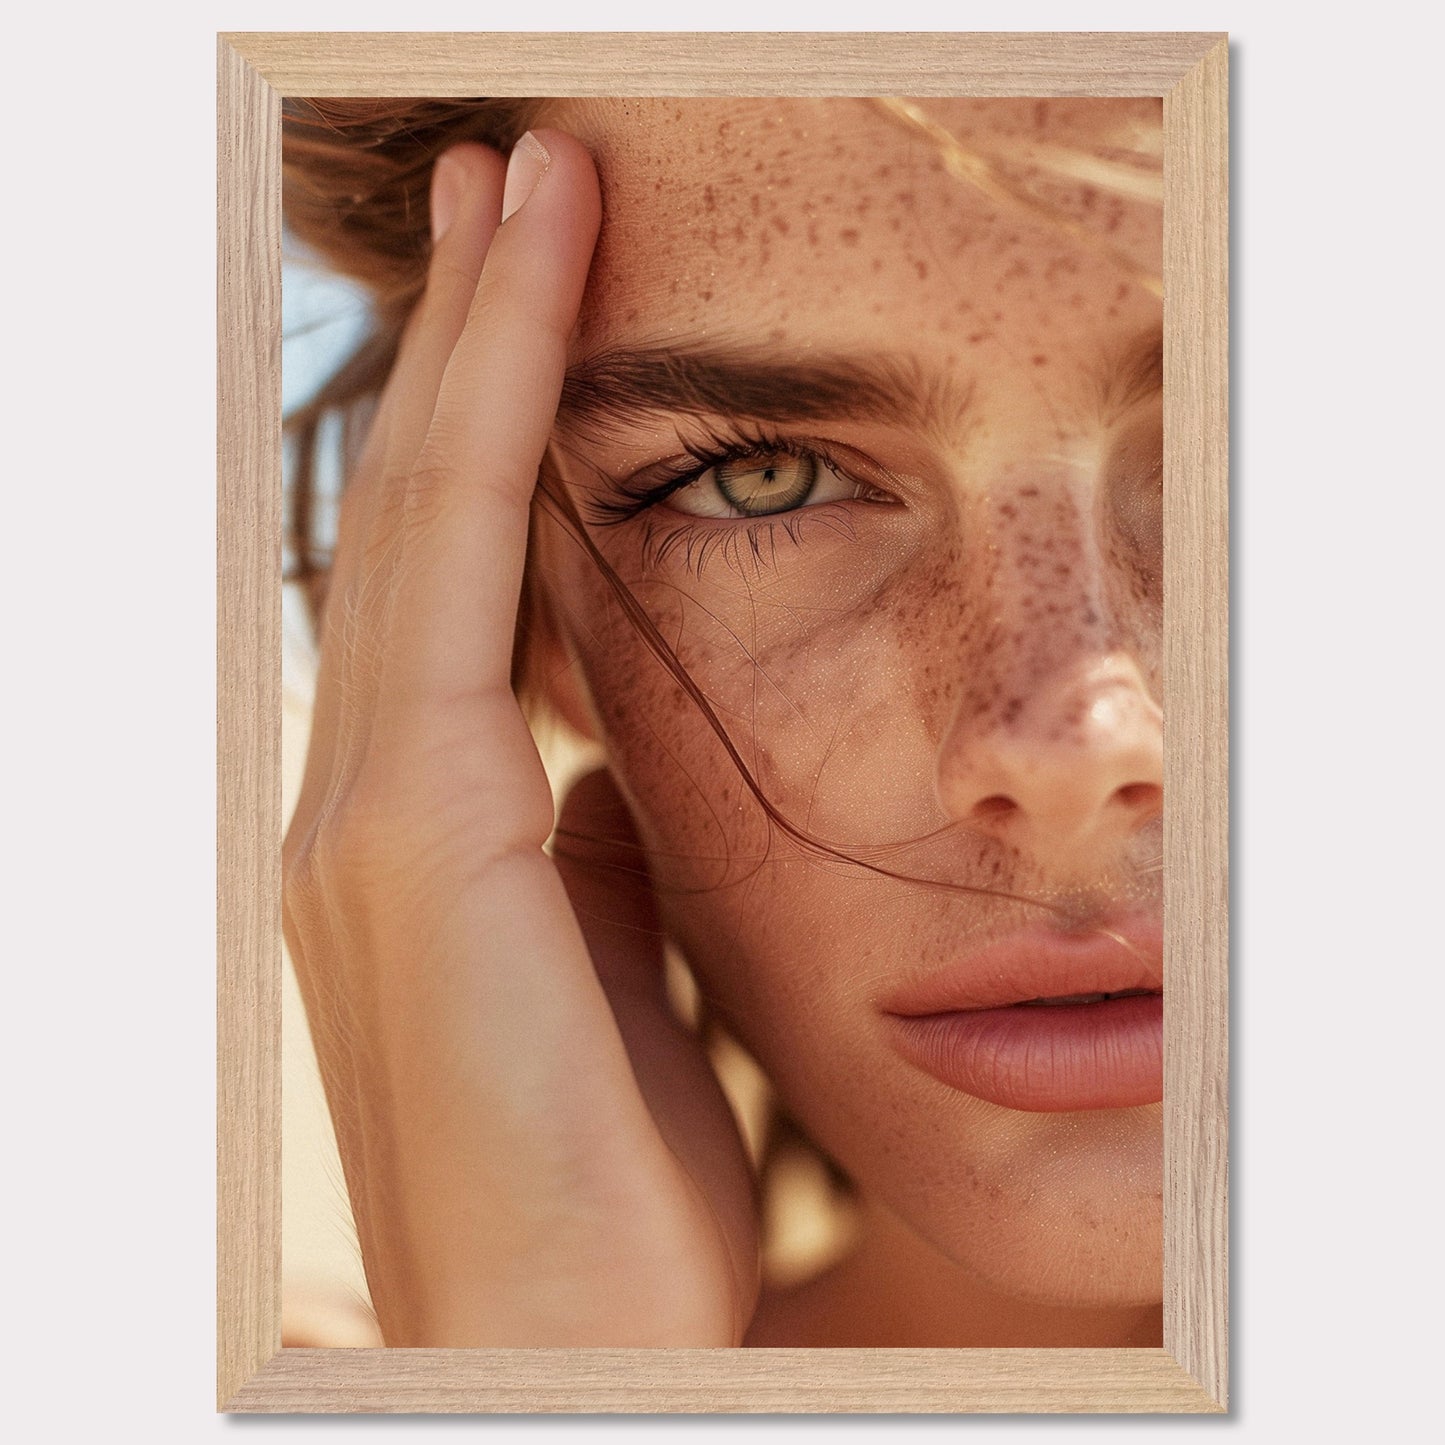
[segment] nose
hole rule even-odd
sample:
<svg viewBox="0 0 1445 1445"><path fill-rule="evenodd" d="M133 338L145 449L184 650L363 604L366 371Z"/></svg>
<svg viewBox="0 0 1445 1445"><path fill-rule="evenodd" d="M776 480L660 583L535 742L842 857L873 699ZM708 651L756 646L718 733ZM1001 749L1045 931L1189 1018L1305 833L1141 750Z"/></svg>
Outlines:
<svg viewBox="0 0 1445 1445"><path fill-rule="evenodd" d="M1026 848L1039 862L1054 864L1121 843L1163 810L1163 716L1132 656L1118 651L1078 657L1034 682L1025 694L953 719L938 752L937 791L946 813L956 822Z"/></svg>
<svg viewBox="0 0 1445 1445"><path fill-rule="evenodd" d="M1028 454L988 474L988 486L964 496L964 534L970 540L958 586L974 598L974 610L957 634L959 693L936 754L936 790L946 816L965 827L1006 841L1055 874L1093 873L1163 810L1163 714L1150 689L1143 659L1154 656L1154 623L1137 605L1112 532L1104 459L1087 447L1046 457Z"/></svg>

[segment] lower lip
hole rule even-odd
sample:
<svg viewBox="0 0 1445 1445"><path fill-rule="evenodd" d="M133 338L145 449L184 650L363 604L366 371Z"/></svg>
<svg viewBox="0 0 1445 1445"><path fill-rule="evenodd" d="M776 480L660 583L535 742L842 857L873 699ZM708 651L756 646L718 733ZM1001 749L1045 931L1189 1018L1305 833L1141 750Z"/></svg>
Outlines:
<svg viewBox="0 0 1445 1445"><path fill-rule="evenodd" d="M1073 1005L1021 1005L911 1017L891 1016L898 1047L907 1059L952 1088L1010 1109L1039 1112L1110 1109L1160 1102L1163 1093L1162 994L1148 994Z"/></svg>

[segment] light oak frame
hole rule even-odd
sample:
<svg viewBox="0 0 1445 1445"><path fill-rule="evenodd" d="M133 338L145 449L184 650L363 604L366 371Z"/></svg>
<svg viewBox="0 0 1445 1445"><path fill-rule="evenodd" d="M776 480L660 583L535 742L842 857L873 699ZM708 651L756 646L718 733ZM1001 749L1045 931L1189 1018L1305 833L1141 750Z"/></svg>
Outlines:
<svg viewBox="0 0 1445 1445"><path fill-rule="evenodd" d="M239 1412L996 1412L1224 1412L1227 1400L1228 799L1227 38L1221 34L284 34L221 34L218 83L218 1409ZM1163 1349L316 1350L280 1348L281 1002L280 912L281 764L280 108L284 96L512 95L1156 95L1164 102L1166 737L1165 1301Z"/></svg>

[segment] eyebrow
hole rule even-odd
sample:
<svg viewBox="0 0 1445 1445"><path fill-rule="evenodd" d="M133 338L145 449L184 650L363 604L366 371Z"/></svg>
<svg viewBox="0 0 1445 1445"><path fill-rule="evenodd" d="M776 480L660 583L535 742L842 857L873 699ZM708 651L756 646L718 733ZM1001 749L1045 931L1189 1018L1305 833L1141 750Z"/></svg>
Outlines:
<svg viewBox="0 0 1445 1445"><path fill-rule="evenodd" d="M569 369L564 380L558 417L577 426L657 412L744 416L762 422L791 423L847 415L865 419L909 424L932 434L957 435L966 424L973 397L973 385L950 374L930 374L915 358L878 355L821 355L790 359L744 347L658 347L607 350Z"/></svg>
<svg viewBox="0 0 1445 1445"><path fill-rule="evenodd" d="M975 384L951 371L933 371L908 355L815 355L789 360L750 347L679 347L612 348L577 364L565 373L558 418L577 429L661 412L748 417L761 422L795 423L841 416L909 425L937 439L958 440L971 422ZM1098 413L1108 422L1162 390L1162 329L1152 327L1104 358L1092 372Z"/></svg>

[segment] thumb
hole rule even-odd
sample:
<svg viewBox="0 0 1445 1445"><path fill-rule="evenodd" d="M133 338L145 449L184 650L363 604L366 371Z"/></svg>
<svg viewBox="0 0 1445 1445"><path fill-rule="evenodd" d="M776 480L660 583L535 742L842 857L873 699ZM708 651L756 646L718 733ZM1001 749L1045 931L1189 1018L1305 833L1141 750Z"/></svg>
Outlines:
<svg viewBox="0 0 1445 1445"><path fill-rule="evenodd" d="M665 997L663 970L663 933L647 861L632 816L610 772L603 767L584 776L569 789L553 837L553 857L583 932L599 976L610 997L615 990L636 991L659 1000Z"/></svg>
<svg viewBox="0 0 1445 1445"><path fill-rule="evenodd" d="M629 1055L639 1085L663 1139L699 1190L727 1244L739 1341L756 1306L759 1287L757 1201L746 1154L727 1100L700 1041L676 1016L667 1000L663 960L663 935L647 863L633 819L610 773L602 769L579 780L565 800L554 840L554 857L580 922Z"/></svg>

